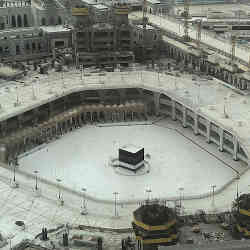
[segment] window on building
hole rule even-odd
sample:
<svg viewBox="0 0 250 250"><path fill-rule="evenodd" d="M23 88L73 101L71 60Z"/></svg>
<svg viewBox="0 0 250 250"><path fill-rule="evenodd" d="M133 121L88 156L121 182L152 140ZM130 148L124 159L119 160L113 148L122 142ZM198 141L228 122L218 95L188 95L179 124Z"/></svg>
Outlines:
<svg viewBox="0 0 250 250"><path fill-rule="evenodd" d="M35 51L36 49L36 45L34 41L32 44L32 51Z"/></svg>
<svg viewBox="0 0 250 250"><path fill-rule="evenodd" d="M157 34L154 34L154 38L152 39L157 40Z"/></svg>
<svg viewBox="0 0 250 250"><path fill-rule="evenodd" d="M58 25L61 25L62 24L62 20L60 16L58 16Z"/></svg>
<svg viewBox="0 0 250 250"><path fill-rule="evenodd" d="M9 54L9 47L8 46L4 48L4 52L5 54Z"/></svg>
<svg viewBox="0 0 250 250"><path fill-rule="evenodd" d="M24 27L28 27L29 26L28 21L28 19L27 14L24 14Z"/></svg>
<svg viewBox="0 0 250 250"><path fill-rule="evenodd" d="M16 27L16 18L17 17L13 16L12 15L11 20L12 27Z"/></svg>
<svg viewBox="0 0 250 250"><path fill-rule="evenodd" d="M16 45L16 55L19 55L20 53L20 46L18 45Z"/></svg>
<svg viewBox="0 0 250 250"><path fill-rule="evenodd" d="M38 43L38 49L40 52L42 48L41 43Z"/></svg>
<svg viewBox="0 0 250 250"><path fill-rule="evenodd" d="M4 30L5 28L5 24L4 23L0 23L0 30Z"/></svg>
<svg viewBox="0 0 250 250"><path fill-rule="evenodd" d="M64 47L64 41L55 41L55 47L57 48Z"/></svg>
<svg viewBox="0 0 250 250"><path fill-rule="evenodd" d="M41 25L44 26L46 25L46 19L43 17L41 20Z"/></svg>
<svg viewBox="0 0 250 250"><path fill-rule="evenodd" d="M17 18L17 25L18 27L22 27L22 19L20 15L18 15Z"/></svg>
<svg viewBox="0 0 250 250"><path fill-rule="evenodd" d="M28 52L30 49L30 44L28 42L25 47L25 48Z"/></svg>
<svg viewBox="0 0 250 250"><path fill-rule="evenodd" d="M1 46L0 48L0 54L4 53L3 52L3 48Z"/></svg>

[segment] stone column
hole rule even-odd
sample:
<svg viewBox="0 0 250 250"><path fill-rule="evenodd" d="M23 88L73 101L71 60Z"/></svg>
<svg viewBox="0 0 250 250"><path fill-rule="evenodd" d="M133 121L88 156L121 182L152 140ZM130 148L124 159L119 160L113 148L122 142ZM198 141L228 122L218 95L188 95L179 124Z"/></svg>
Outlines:
<svg viewBox="0 0 250 250"><path fill-rule="evenodd" d="M120 98L120 103L125 103L126 99L126 94L125 89L120 89L118 90Z"/></svg>
<svg viewBox="0 0 250 250"><path fill-rule="evenodd" d="M187 127L186 123L186 119L187 111L185 106L182 106L183 110L183 119L182 124L185 129Z"/></svg>
<svg viewBox="0 0 250 250"><path fill-rule="evenodd" d="M104 90L99 90L98 92L100 100L100 103L105 103L105 99L106 91Z"/></svg>
<svg viewBox="0 0 250 250"><path fill-rule="evenodd" d="M194 113L194 134L197 135L199 134L198 129L198 114L196 113Z"/></svg>
<svg viewBox="0 0 250 250"><path fill-rule="evenodd" d="M176 104L175 100L172 99L171 101L172 103L172 120L174 120L175 122L176 118Z"/></svg>
<svg viewBox="0 0 250 250"><path fill-rule="evenodd" d="M23 115L21 114L22 115L18 115L17 120L18 118L18 128L22 128L23 126Z"/></svg>
<svg viewBox="0 0 250 250"><path fill-rule="evenodd" d="M47 118L51 118L53 114L53 104L51 101L49 104L49 117Z"/></svg>
<svg viewBox="0 0 250 250"><path fill-rule="evenodd" d="M68 106L69 100L68 96L65 96L64 99L64 112L66 110Z"/></svg>
<svg viewBox="0 0 250 250"><path fill-rule="evenodd" d="M219 128L219 137L220 135L219 144L219 149L222 153L223 149L223 133L224 135L223 130L222 128Z"/></svg>
<svg viewBox="0 0 250 250"><path fill-rule="evenodd" d="M238 159L238 155L237 157L238 149L238 141L236 136L234 136L233 139L233 143L234 149L233 154L233 158L236 162Z"/></svg>
<svg viewBox="0 0 250 250"><path fill-rule="evenodd" d="M38 124L38 119L39 121L38 117L39 113L39 109L38 108L34 108L33 111L33 118L34 116L33 120L33 124L36 125Z"/></svg>
<svg viewBox="0 0 250 250"><path fill-rule="evenodd" d="M154 100L155 114L157 117L159 114L159 104L160 106L159 101L160 93L154 93Z"/></svg>
<svg viewBox="0 0 250 250"><path fill-rule="evenodd" d="M206 128L206 142L209 143L210 143L210 139L211 127L211 123L208 119L207 121Z"/></svg>

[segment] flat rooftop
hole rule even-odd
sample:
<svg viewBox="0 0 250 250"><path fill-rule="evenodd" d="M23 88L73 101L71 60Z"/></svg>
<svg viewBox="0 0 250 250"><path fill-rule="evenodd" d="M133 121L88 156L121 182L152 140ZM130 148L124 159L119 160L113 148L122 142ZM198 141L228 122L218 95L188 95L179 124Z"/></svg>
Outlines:
<svg viewBox="0 0 250 250"><path fill-rule="evenodd" d="M206 15L208 11L221 11L229 13L232 13L236 11L241 10L245 12L250 12L250 5L249 5L237 3L235 4L210 4L204 5L206 4L196 5L190 5L190 12L192 15L201 14ZM184 8L183 5L177 5L177 9L179 9L183 11Z"/></svg>
<svg viewBox="0 0 250 250"><path fill-rule="evenodd" d="M70 32L71 30L71 28L69 27L67 27L63 25L56 25L52 26L41 26L41 29L46 32L49 33L64 32Z"/></svg>
<svg viewBox="0 0 250 250"><path fill-rule="evenodd" d="M144 147L142 147L132 144L128 144L121 147L121 149L122 149L132 153L136 153Z"/></svg>
<svg viewBox="0 0 250 250"><path fill-rule="evenodd" d="M169 31L176 34L177 36L182 37L184 36L184 31L182 23L178 22L176 21L178 20L169 19L159 16L154 15L147 13L147 18L148 16L149 22L153 25L155 25L164 30ZM225 39L221 39L221 37L219 41L218 37L212 36L207 33L206 34L201 36L201 41L209 46L216 48L224 53L230 53L231 49L231 45L230 41ZM248 63L249 59L249 52L248 48L241 45L237 44L235 51L236 55L236 57L240 59L246 63ZM142 17L142 12L134 12L130 14L130 18L133 19L141 19ZM196 39L196 32L195 28L190 26L190 29L189 34L192 39Z"/></svg>
<svg viewBox="0 0 250 250"><path fill-rule="evenodd" d="M102 4L95 4L97 5L93 5L93 7L99 10L105 10L110 9L108 7Z"/></svg>

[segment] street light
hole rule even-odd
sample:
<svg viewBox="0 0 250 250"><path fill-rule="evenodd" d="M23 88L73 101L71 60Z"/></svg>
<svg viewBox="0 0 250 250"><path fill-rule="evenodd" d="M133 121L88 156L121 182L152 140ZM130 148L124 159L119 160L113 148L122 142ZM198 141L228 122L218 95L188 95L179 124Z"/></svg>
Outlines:
<svg viewBox="0 0 250 250"><path fill-rule="evenodd" d="M236 188L237 203L237 210L239 213L239 183L240 177L239 172L237 172L236 181L237 181Z"/></svg>
<svg viewBox="0 0 250 250"><path fill-rule="evenodd" d="M82 189L82 209L81 213L82 215L86 215L87 213L87 208L86 203L85 194L87 190L86 188L82 188L81 191Z"/></svg>
<svg viewBox="0 0 250 250"><path fill-rule="evenodd" d="M148 202L150 199L150 194L152 191L149 187L148 189L147 187L146 192L148 194L147 197Z"/></svg>
<svg viewBox="0 0 250 250"><path fill-rule="evenodd" d="M86 203L85 196L85 192L88 190L86 188L82 188L83 196L83 207L86 208Z"/></svg>
<svg viewBox="0 0 250 250"><path fill-rule="evenodd" d="M84 65L80 64L80 70L81 76L81 80L83 80L83 66Z"/></svg>
<svg viewBox="0 0 250 250"><path fill-rule="evenodd" d="M180 209L182 206L182 193L184 190L184 188L182 187L179 188L180 196Z"/></svg>
<svg viewBox="0 0 250 250"><path fill-rule="evenodd" d="M57 184L58 188L58 198L60 201L62 197L61 192L60 183L62 180L58 178L55 180L59 183Z"/></svg>
<svg viewBox="0 0 250 250"><path fill-rule="evenodd" d="M38 188L38 182L37 175L39 171L35 170L34 172L35 176L35 189L37 192Z"/></svg>
<svg viewBox="0 0 250 250"><path fill-rule="evenodd" d="M214 199L214 193L215 195L214 191L216 187L216 185L215 185L210 186L212 187L212 206L214 207L215 206Z"/></svg>
<svg viewBox="0 0 250 250"><path fill-rule="evenodd" d="M117 192L113 192L113 193L115 197L115 217L118 216L117 205L117 197L119 193Z"/></svg>

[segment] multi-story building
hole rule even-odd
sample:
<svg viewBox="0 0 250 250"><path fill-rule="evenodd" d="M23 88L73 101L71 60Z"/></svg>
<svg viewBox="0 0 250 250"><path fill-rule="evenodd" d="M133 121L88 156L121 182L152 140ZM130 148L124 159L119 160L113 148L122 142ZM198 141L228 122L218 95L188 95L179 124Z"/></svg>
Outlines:
<svg viewBox="0 0 250 250"><path fill-rule="evenodd" d="M80 64L87 65L111 65L122 64L127 65L133 62L135 58L134 54L145 40L141 40L140 27L130 23L128 19L129 8L128 4L121 3L117 2L108 7L90 0L76 0L72 3L64 2L64 6L57 0L46 0L22 1L16 0L11 2L7 1L2 1L0 5L0 58L4 61L23 61L51 57L55 54L53 49L62 48L72 48L74 60L78 66ZM144 38L150 43L146 47L155 47L156 37L154 29L152 28L146 30Z"/></svg>
<svg viewBox="0 0 250 250"><path fill-rule="evenodd" d="M24 60L46 57L51 53L52 48L50 40L57 39L58 43L60 39L58 33L67 32L62 26L65 21L65 8L52 0L47 4L48 1L44 0L37 0L33 2L27 0L25 1L1 1L0 8L0 58L5 61ZM55 40L53 44L57 44ZM63 40L65 41L64 36L63 34Z"/></svg>
<svg viewBox="0 0 250 250"><path fill-rule="evenodd" d="M126 4L123 5L118 3L112 6L112 8L104 10L106 13L101 20L97 21L97 16L100 15L100 9L97 4L92 6L86 4L73 9L72 13L75 18L74 23L75 28L74 31L74 41L77 64L90 65L105 65L128 64L134 61L132 31L133 27L128 20L128 14L129 10ZM95 15L90 15L91 12L95 12ZM103 5L101 10L103 13Z"/></svg>

